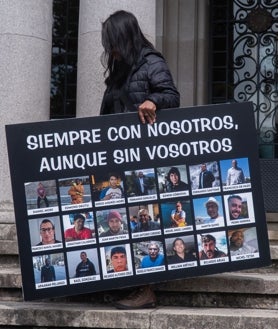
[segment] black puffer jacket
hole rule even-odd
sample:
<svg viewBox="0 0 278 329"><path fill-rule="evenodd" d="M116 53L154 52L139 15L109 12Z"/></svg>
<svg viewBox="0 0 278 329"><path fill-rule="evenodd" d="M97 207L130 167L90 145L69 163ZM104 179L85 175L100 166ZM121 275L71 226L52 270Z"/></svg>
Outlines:
<svg viewBox="0 0 278 329"><path fill-rule="evenodd" d="M139 60L129 75L125 84L121 92L121 112L137 111L139 105L143 103L145 100L149 100L156 104L157 109L179 107L180 103L180 96L175 86L169 69L162 55L155 50L148 48L143 48ZM111 88L108 87L104 94L100 114L110 114L115 113L115 109L111 109L111 107L107 106L108 101L107 100L112 97L111 92L112 94Z"/></svg>

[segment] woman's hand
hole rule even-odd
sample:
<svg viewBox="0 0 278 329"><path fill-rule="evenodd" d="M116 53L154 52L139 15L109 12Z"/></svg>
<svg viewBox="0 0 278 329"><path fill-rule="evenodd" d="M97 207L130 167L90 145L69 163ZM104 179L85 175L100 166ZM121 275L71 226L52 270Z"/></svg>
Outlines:
<svg viewBox="0 0 278 329"><path fill-rule="evenodd" d="M138 113L140 120L143 124L147 122L148 123L153 124L156 120L156 106L152 101L148 100L145 100L138 108Z"/></svg>

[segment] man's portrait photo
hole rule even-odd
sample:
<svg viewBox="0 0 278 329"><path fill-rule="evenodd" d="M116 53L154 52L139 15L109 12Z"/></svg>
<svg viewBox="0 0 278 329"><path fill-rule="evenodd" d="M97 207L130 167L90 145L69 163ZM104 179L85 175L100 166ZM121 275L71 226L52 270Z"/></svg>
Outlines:
<svg viewBox="0 0 278 329"><path fill-rule="evenodd" d="M174 231L187 231L193 229L192 222L193 224L192 218L191 205L189 200L184 199L180 199L176 201L166 202L160 203L161 211L161 217L163 224L164 229L164 233L172 233L174 228Z"/></svg>
<svg viewBox="0 0 278 329"><path fill-rule="evenodd" d="M96 212L96 216L98 229L98 233L101 241L106 237L114 237L118 239L121 235L121 239L128 238L128 231L129 233L127 219L126 208L114 208L110 209L100 210Z"/></svg>
<svg viewBox="0 0 278 329"><path fill-rule="evenodd" d="M161 234L161 223L159 211L159 207L157 203L152 204L143 204L136 206L129 207L129 213L131 217L136 218L136 225L130 225L132 229L132 237L145 236L149 236L150 234L155 235Z"/></svg>
<svg viewBox="0 0 278 329"><path fill-rule="evenodd" d="M224 195L224 200L225 208L227 216L227 224L230 225L236 225L240 222L245 223L254 222L255 220L254 214L254 210L252 194L251 192L246 192L248 193L236 193L228 195Z"/></svg>
<svg viewBox="0 0 278 329"><path fill-rule="evenodd" d="M228 232L229 248L232 262L234 260L242 260L246 259L245 257L241 257L241 256L246 255L252 255L252 257L259 257L258 241L257 236L256 228L254 227L250 227L246 228L240 228L233 230L229 230Z"/></svg>
<svg viewBox="0 0 278 329"><path fill-rule="evenodd" d="M195 190L203 190L203 193L218 192L220 191L220 176L218 162L216 161L212 161L214 162L207 162L195 165L193 165L189 166L190 177L191 181L192 193L196 194Z"/></svg>
<svg viewBox="0 0 278 329"><path fill-rule="evenodd" d="M222 184L224 191L234 189L232 190L238 189L247 188L251 187L251 180L249 168L249 162L248 158L235 158L231 159L225 160L220 161L221 174L221 178Z"/></svg>
<svg viewBox="0 0 278 329"><path fill-rule="evenodd" d="M95 228L92 213L84 212L86 213L72 213L67 215L63 215L64 237L66 243L70 242L71 244L76 241L83 240L87 240L91 243L95 242Z"/></svg>
<svg viewBox="0 0 278 329"><path fill-rule="evenodd" d="M209 196L209 197L193 199L194 215L196 227L198 229L209 227L220 227L225 225L223 213L223 205L221 196Z"/></svg>
<svg viewBox="0 0 278 329"><path fill-rule="evenodd" d="M189 191L190 185L189 183L188 185L188 179L185 165L176 165L178 166L166 167L161 167L156 170L157 174L159 193L162 194L167 193L167 195L172 192L174 197L177 193L174 192L179 192L178 194L179 196L184 195L184 196L189 194L188 189ZM185 193L180 193L183 192Z"/></svg>
<svg viewBox="0 0 278 329"><path fill-rule="evenodd" d="M35 283L37 289L44 288L40 284L52 282L57 281L61 281L61 285L67 285L64 257L63 253L52 253L50 254L38 255L33 257L33 267Z"/></svg>
<svg viewBox="0 0 278 329"><path fill-rule="evenodd" d="M104 279L117 277L128 276L133 274L131 258L130 244L118 244L116 245L108 246L100 248L101 258L102 270L104 275ZM113 273L115 275L109 275Z"/></svg>
<svg viewBox="0 0 278 329"><path fill-rule="evenodd" d="M153 240L149 240L147 241L143 241L133 244L133 248L135 261L135 265L137 274L147 273L149 272L144 270L146 269L152 268L153 271L165 271L165 257L164 252L163 245L161 241Z"/></svg>
<svg viewBox="0 0 278 329"><path fill-rule="evenodd" d="M226 231L218 231L216 232L212 232L200 234L198 235L198 239L199 259L201 265L206 265L215 264L215 259L220 259L224 262L229 261L228 256L228 249L226 235ZM218 260L217 263L222 262Z"/></svg>
<svg viewBox="0 0 278 329"><path fill-rule="evenodd" d="M138 198L146 200L150 198L147 197L149 196L157 195L157 187L155 175L155 172L153 168L148 168L150 169L140 169L133 171L126 171L125 174L125 178L127 191L126 192L128 197L131 198Z"/></svg>
<svg viewBox="0 0 278 329"><path fill-rule="evenodd" d="M89 249L81 249L67 252L67 259L70 282L72 284L88 281L88 277L95 276L94 280L96 279L100 279L100 275L97 249L95 248L91 248ZM85 280L81 279L85 277Z"/></svg>
<svg viewBox="0 0 278 329"><path fill-rule="evenodd" d="M166 247L167 260L168 266L171 270L171 268L177 268L174 266L169 266L171 265L180 264L188 262L195 262L191 264L193 265L191 266L197 266L197 254L195 246L195 240L193 235L188 235L190 236L181 236L170 238L165 239ZM184 267L180 267L178 268L182 268Z"/></svg>
<svg viewBox="0 0 278 329"><path fill-rule="evenodd" d="M93 197L96 206L101 205L104 201L105 205L113 204L118 203L116 204L124 203L125 201L124 183L123 179L124 175L122 172L110 172L106 173L102 173L96 174L91 176L92 187L93 193Z"/></svg>
<svg viewBox="0 0 278 329"><path fill-rule="evenodd" d="M26 203L28 215L33 215L35 210L35 214L42 213L50 213L58 211L58 202L57 189L56 180L48 180L45 181L28 182L24 184L25 191Z"/></svg>
<svg viewBox="0 0 278 329"><path fill-rule="evenodd" d="M90 180L89 176L81 176L79 177L73 177L65 179L59 179L58 183L60 195L60 201L62 210L80 209L80 207L91 207L92 205L91 189Z"/></svg>
<svg viewBox="0 0 278 329"><path fill-rule="evenodd" d="M33 251L43 249L45 248L50 249L48 248L54 249L62 247L62 237L60 220L60 216L55 216L51 217L46 217L33 219L29 220L29 227L32 249ZM34 246L39 246L42 248L34 248Z"/></svg>

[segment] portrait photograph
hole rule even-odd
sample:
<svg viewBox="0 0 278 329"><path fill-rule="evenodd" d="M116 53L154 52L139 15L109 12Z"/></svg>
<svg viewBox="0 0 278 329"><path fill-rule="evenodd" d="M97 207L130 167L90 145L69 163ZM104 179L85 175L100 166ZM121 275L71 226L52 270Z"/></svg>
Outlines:
<svg viewBox="0 0 278 329"><path fill-rule="evenodd" d="M104 209L96 211L97 229L99 237L99 242L105 242L109 241L118 240L128 239L129 237L128 232L129 234L129 228L128 226L126 208L121 207L119 208Z"/></svg>
<svg viewBox="0 0 278 329"><path fill-rule="evenodd" d="M45 289L58 286L65 285L67 284L65 266L64 257L64 253L53 253L49 254L39 255L33 257L33 264L34 278L36 286L36 289Z"/></svg>
<svg viewBox="0 0 278 329"><path fill-rule="evenodd" d="M46 249L52 249L63 248L63 243L62 245L63 239L61 229L60 216L54 216L52 217L45 217L33 219L29 219L29 228L32 251L38 251Z"/></svg>
<svg viewBox="0 0 278 329"><path fill-rule="evenodd" d="M181 235L177 237L173 237L165 239L168 270L178 269L182 269L183 268L197 266L197 257L198 251L197 253L194 235Z"/></svg>
<svg viewBox="0 0 278 329"><path fill-rule="evenodd" d="M24 183L27 211L28 215L42 214L47 213L57 212L59 210L58 206L58 202L57 189L56 180L49 180L45 181L41 181L31 182Z"/></svg>
<svg viewBox="0 0 278 329"><path fill-rule="evenodd" d="M225 225L222 196L218 195L210 196L199 198L193 198L194 217L195 221L196 229L200 229L217 227L221 227Z"/></svg>
<svg viewBox="0 0 278 329"><path fill-rule="evenodd" d="M228 231L228 235L229 247L231 258L232 261L240 261L248 259L257 258L260 256L259 251L257 233L256 227L242 227L234 229Z"/></svg>
<svg viewBox="0 0 278 329"><path fill-rule="evenodd" d="M88 282L98 280L100 279L100 273L98 257L97 248L91 248L85 249L83 248L78 250L70 251L66 253L67 257L68 269L70 281L70 284L74 284Z"/></svg>
<svg viewBox="0 0 278 329"><path fill-rule="evenodd" d="M128 198L128 202L135 202L144 200L144 201L157 199L157 185L155 176L155 172L154 168L148 168L146 169L139 169L131 171L125 171L126 193Z"/></svg>
<svg viewBox="0 0 278 329"><path fill-rule="evenodd" d="M95 206L101 206L119 204L125 203L125 192L124 183L123 179L124 175L122 172L111 172L107 173L100 173L96 175L91 176L93 184L92 186L93 190L93 198L95 202Z"/></svg>
<svg viewBox="0 0 278 329"><path fill-rule="evenodd" d="M234 158L220 161L221 175L221 180L224 191L234 190L246 188L251 188L251 180L249 166L249 162L248 158Z"/></svg>
<svg viewBox="0 0 278 329"><path fill-rule="evenodd" d="M60 201L62 210L84 209L92 206L91 188L89 176L82 176L78 177L74 177L63 179L58 179L58 184L60 196Z"/></svg>
<svg viewBox="0 0 278 329"><path fill-rule="evenodd" d="M157 175L159 194L160 192L160 198L165 198L181 196L185 196L189 195L190 184L188 184L188 180L187 173L185 165L176 165L178 166L165 167L161 167L156 169Z"/></svg>
<svg viewBox="0 0 278 329"><path fill-rule="evenodd" d="M193 221L191 208L191 204L189 199L179 199L179 200L168 202L163 202L160 204L161 212L161 219L163 223L164 233L167 234L183 231L189 231L193 230Z"/></svg>
<svg viewBox="0 0 278 329"><path fill-rule="evenodd" d="M236 193L224 195L224 202L226 214L227 225L236 225L246 223L250 223L255 222L254 209L252 193L250 191L245 193Z"/></svg>
<svg viewBox="0 0 278 329"><path fill-rule="evenodd" d="M111 279L115 278L128 276L133 275L133 270L131 258L131 252L129 244L113 244L113 245L102 247L100 249L102 270L104 279Z"/></svg>
<svg viewBox="0 0 278 329"><path fill-rule="evenodd" d="M218 164L217 160L212 162L207 162L199 164L189 166L189 170L191 183L192 193L194 195L202 193L207 193L220 192L220 173Z"/></svg>

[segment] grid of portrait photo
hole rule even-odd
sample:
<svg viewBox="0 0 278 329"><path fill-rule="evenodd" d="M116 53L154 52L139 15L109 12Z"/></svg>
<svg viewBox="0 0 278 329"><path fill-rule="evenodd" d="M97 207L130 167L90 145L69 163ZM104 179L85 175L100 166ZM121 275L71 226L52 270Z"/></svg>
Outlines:
<svg viewBox="0 0 278 329"><path fill-rule="evenodd" d="M131 278L142 277L155 273L160 273L191 270L226 263L239 262L260 257L252 192L252 177L250 177L248 158L240 158L192 164L179 163L172 166L150 168L146 167L118 172L98 172L88 175L24 183L34 276L35 289L46 289L61 286L72 286L95 282L107 282L125 277Z"/></svg>

